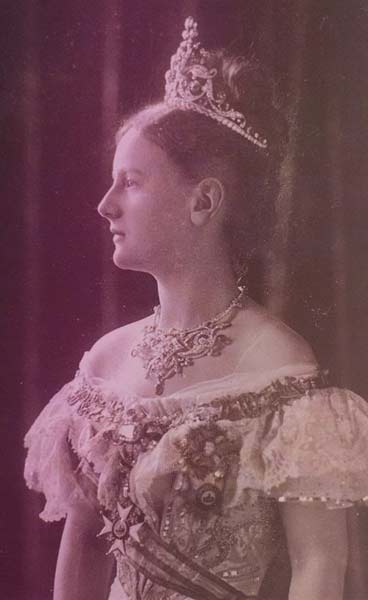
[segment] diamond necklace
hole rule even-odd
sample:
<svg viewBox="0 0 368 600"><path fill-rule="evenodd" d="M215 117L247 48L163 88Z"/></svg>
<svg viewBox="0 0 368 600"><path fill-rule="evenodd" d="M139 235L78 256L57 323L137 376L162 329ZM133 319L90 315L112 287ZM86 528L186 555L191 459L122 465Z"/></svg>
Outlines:
<svg viewBox="0 0 368 600"><path fill-rule="evenodd" d="M140 343L136 344L131 351L131 356L141 358L146 372L146 379L155 379L155 395L163 395L165 381L173 377L177 374L182 374L185 367L192 366L195 360L207 356L219 356L224 348L233 341L230 337L224 334L223 330L230 327L235 316L235 310L243 308L245 303L246 291L242 286L238 293L225 310L218 314L212 319L204 322L198 326L182 330L174 328L164 331L157 327L160 314L160 306L155 307L153 325L149 325L144 328L143 339Z"/></svg>

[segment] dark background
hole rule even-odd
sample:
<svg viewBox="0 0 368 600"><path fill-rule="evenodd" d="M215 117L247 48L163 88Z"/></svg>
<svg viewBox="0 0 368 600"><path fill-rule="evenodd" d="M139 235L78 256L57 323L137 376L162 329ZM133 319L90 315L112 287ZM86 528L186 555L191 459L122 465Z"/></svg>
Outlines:
<svg viewBox="0 0 368 600"><path fill-rule="evenodd" d="M290 144L283 168L281 193L276 200L280 236L271 256L250 277L254 295L310 340L323 366L329 369L334 380L368 397L367 341L368 327L368 282L367 129L368 8L366 2L295 0L171 0L113 0L15 1L1 2L1 113L2 141L1 145L3 228L5 266L2 289L4 326L2 338L4 374L1 441L6 462L1 485L4 504L0 545L2 598L6 600L49 600L61 526L44 524L37 519L43 500L25 489L22 477L24 454L21 439L50 396L73 375L81 356L100 335L114 327L144 315L156 301L154 282L143 275L118 271L111 262L112 246L109 233L94 209L109 185L114 135L120 116L162 96L164 73L177 46L185 17L191 14L198 19L201 38L207 47L234 44L256 54L275 75L290 127Z"/></svg>

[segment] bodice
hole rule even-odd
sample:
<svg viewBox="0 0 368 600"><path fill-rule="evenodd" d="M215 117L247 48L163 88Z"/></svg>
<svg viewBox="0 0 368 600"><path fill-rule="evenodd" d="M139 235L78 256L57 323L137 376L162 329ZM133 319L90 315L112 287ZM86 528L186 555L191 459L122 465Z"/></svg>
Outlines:
<svg viewBox="0 0 368 600"><path fill-rule="evenodd" d="M353 393L328 386L325 375L313 365L292 365L267 373L240 373L188 387L169 396L145 398L125 394L119 385L92 377L84 359L75 378L61 390L45 409L28 434L26 442L30 449L26 470L29 485L44 492L48 500L43 516L47 520L62 517L70 505L82 497L104 512L104 529L117 560L120 581L128 599L170 600L188 598L244 598L258 594L269 570L284 544L278 508L279 502L323 502L326 508L347 506L354 502L367 500L368 478L366 467L368 411L366 403Z"/></svg>

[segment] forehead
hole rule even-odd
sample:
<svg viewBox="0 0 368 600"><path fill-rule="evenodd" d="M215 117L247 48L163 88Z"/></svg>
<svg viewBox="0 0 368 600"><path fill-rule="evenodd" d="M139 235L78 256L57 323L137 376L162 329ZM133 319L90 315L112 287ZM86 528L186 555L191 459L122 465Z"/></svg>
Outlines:
<svg viewBox="0 0 368 600"><path fill-rule="evenodd" d="M160 168L165 170L173 168L165 152L158 146L145 138L141 132L135 128L130 128L120 140L116 149L113 162L113 174L117 174L120 171L139 170L145 173L149 173Z"/></svg>

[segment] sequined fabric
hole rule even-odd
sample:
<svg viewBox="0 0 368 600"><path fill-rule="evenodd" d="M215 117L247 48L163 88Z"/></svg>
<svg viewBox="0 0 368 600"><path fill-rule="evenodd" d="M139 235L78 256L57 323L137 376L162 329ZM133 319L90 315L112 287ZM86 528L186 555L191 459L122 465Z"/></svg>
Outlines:
<svg viewBox="0 0 368 600"><path fill-rule="evenodd" d="M28 485L45 493L47 501L42 517L47 520L62 518L74 502L83 497L110 516L132 504L143 517L144 524L136 517L130 536L128 523L116 531L125 541L115 548L120 584L113 591L121 590L121 600L182 600L186 598L244 598L257 595L282 542L283 535L278 512L278 501L323 502L327 508L368 501L368 411L367 404L354 393L327 386L325 375L309 365L291 365L270 373L240 374L196 385L166 397L145 398L129 395L110 382L92 377L83 361L74 380L65 386L43 411L25 438L29 451L26 467ZM171 588L161 584L168 572L173 573ZM219 582L224 584L223 596L211 594ZM153 533L144 546L139 542L143 531ZM192 586L190 594L185 594L185 580ZM202 575L196 579L192 574L196 567ZM201 595L201 586L207 591Z"/></svg>

